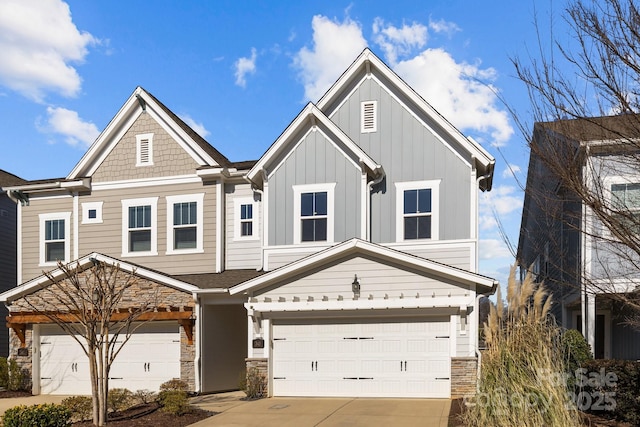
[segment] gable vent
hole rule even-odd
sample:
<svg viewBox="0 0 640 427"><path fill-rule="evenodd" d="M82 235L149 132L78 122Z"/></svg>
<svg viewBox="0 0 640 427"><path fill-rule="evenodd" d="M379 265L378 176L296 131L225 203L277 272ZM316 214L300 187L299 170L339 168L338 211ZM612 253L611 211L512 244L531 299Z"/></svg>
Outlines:
<svg viewBox="0 0 640 427"><path fill-rule="evenodd" d="M376 132L377 130L377 101L366 101L361 103L361 133Z"/></svg>
<svg viewBox="0 0 640 427"><path fill-rule="evenodd" d="M137 157L136 166L142 166L153 165L153 161L152 142L153 134L143 134L136 136L137 148Z"/></svg>

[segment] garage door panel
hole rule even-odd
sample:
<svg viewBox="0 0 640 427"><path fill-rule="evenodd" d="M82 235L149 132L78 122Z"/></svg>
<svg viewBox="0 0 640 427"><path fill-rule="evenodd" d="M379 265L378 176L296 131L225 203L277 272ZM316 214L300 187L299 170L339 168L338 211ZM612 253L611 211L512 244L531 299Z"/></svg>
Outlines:
<svg viewBox="0 0 640 427"><path fill-rule="evenodd" d="M311 340L314 351L310 353L290 353L291 346L278 345L281 341L274 341L273 354L273 375L280 379L274 382L274 394L284 396L354 396L389 397L450 397L449 320L435 321L397 322L363 321L359 323L346 321L298 325L273 323L273 336L286 341ZM292 363L298 359L303 360L302 366L310 367L313 372L295 372ZM297 387L303 375L311 381ZM444 378L436 383L436 378Z"/></svg>

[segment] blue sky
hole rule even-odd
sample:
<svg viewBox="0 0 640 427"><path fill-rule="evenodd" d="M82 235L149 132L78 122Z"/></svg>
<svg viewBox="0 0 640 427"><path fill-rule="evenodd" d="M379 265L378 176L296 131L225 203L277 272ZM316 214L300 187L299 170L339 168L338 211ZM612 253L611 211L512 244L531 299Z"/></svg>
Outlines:
<svg viewBox="0 0 640 427"><path fill-rule="evenodd" d="M394 1L170 1L0 0L0 168L27 179L65 177L138 85L147 89L233 161L259 158L309 100L315 102L367 45L454 125L484 145L497 159L493 191L482 196L480 215L480 272L504 281L513 258L502 241L494 217L499 216L511 241L516 244L523 196L506 163L523 179L529 157L524 142L496 93L527 120L527 96L523 85L516 80L510 58L537 50L534 14L545 24L550 18L552 1L537 2L533 0L476 2L466 0Z"/></svg>

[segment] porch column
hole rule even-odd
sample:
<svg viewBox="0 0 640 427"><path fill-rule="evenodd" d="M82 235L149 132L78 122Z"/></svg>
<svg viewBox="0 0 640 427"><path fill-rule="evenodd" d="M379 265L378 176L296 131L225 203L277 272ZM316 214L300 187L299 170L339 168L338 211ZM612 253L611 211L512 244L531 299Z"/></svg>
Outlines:
<svg viewBox="0 0 640 427"><path fill-rule="evenodd" d="M592 295L585 292L584 297L584 303L582 307L582 326L585 338L591 349L595 356L595 344L596 316L596 302L595 295Z"/></svg>

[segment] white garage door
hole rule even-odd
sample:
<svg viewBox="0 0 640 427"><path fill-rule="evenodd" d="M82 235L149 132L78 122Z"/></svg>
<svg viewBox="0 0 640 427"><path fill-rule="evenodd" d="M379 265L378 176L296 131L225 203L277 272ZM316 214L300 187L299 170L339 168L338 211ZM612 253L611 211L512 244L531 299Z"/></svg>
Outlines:
<svg viewBox="0 0 640 427"><path fill-rule="evenodd" d="M273 393L277 396L343 396L366 397L417 397L448 398L450 394L450 358L449 337L450 329L448 320L440 319L431 321L393 322L372 321L319 323L273 323Z"/></svg>
<svg viewBox="0 0 640 427"><path fill-rule="evenodd" d="M172 378L180 378L180 341L179 326L175 323L150 322L143 325L136 331L122 349L111 368L109 388L126 388L133 391L142 389L157 390L162 383ZM77 342L73 338L62 331L56 326L47 325L41 328L40 339L40 385L42 394L68 394L75 395L91 393L88 359Z"/></svg>

